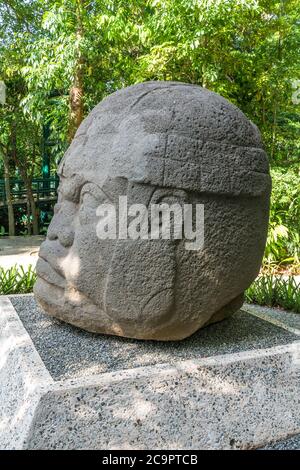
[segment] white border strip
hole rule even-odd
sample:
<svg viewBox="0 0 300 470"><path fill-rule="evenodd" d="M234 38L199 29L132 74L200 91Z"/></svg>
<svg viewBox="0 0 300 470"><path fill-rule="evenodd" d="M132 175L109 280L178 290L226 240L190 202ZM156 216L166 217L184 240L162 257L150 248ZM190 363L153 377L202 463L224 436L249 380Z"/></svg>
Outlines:
<svg viewBox="0 0 300 470"><path fill-rule="evenodd" d="M298 336L300 336L300 329L292 327L285 322L277 319L273 317L271 313L268 313L264 311L260 310L259 306L252 306L251 304L251 307L244 304L241 309L243 311L254 316L270 323L285 330ZM299 315L300 317L300 314L296 314L294 315Z"/></svg>

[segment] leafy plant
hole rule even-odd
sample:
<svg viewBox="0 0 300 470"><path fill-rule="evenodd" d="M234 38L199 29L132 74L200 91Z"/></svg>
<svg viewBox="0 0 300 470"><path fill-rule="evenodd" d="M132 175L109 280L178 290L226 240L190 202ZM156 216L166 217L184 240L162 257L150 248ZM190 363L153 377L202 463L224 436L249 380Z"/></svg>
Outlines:
<svg viewBox="0 0 300 470"><path fill-rule="evenodd" d="M293 267L292 272L297 273L300 268L300 175L298 167L292 166L288 168L273 168L271 171L273 185L271 201L269 228L264 260L264 271L272 272L274 267L277 271L292 265Z"/></svg>
<svg viewBox="0 0 300 470"><path fill-rule="evenodd" d="M250 303L255 303L262 305L282 307L285 309L300 313L300 283L297 282L293 276L286 277L274 275L262 275L257 278L247 290L245 294L246 301Z"/></svg>
<svg viewBox="0 0 300 470"><path fill-rule="evenodd" d="M33 291L33 286L36 280L36 274L34 268L30 264L26 271L23 266L14 265L13 267L6 269L0 266L0 295L16 294L25 293L29 293Z"/></svg>
<svg viewBox="0 0 300 470"><path fill-rule="evenodd" d="M1 225L0 228L0 236L5 236L6 235L5 228L5 227Z"/></svg>

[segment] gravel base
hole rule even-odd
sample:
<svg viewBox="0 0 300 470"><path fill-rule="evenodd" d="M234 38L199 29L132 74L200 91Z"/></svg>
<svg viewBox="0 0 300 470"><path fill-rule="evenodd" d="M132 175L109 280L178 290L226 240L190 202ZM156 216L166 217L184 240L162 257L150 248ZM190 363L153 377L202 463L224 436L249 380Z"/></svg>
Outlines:
<svg viewBox="0 0 300 470"><path fill-rule="evenodd" d="M91 375L111 371L168 362L173 363L179 360L205 357L271 347L290 343L299 340L298 336L242 311L238 312L229 319L201 330L189 338L179 342L165 342L143 341L89 333L72 326L49 317L36 304L33 295L18 295L9 297L52 377L56 380Z"/></svg>
<svg viewBox="0 0 300 470"><path fill-rule="evenodd" d="M287 439L270 444L259 450L300 450L300 433L296 435L291 437Z"/></svg>

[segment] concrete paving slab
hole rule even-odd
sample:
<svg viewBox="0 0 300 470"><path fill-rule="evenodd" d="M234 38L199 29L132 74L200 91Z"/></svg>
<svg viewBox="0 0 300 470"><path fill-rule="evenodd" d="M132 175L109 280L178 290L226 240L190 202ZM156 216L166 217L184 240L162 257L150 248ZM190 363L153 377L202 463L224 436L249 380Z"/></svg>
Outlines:
<svg viewBox="0 0 300 470"><path fill-rule="evenodd" d="M26 268L30 265L35 266L37 261L39 248L41 244L46 237L39 235L37 236L26 236L22 237L18 236L12 237L0 237L0 266L7 269L15 265L21 265Z"/></svg>

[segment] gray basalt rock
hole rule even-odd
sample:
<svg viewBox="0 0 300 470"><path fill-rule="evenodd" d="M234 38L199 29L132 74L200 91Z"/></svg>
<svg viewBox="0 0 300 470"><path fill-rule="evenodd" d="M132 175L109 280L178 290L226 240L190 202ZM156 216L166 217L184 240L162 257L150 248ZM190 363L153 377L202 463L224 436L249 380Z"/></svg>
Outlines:
<svg viewBox="0 0 300 470"><path fill-rule="evenodd" d="M38 279L34 289L37 300L47 313L62 320L90 331L142 339L169 340L183 339L209 323L221 320L238 309L242 305L244 291L258 274L266 240L271 183L267 159L258 130L239 109L220 96L198 86L174 82L147 82L123 89L109 96L96 106L80 126L59 167L60 184L58 200L45 242L41 246L37 268ZM204 205L204 245L198 250L186 250L186 239L101 239L97 234L98 217L95 211L100 204L114 204L118 217L119 196L127 196L128 204L143 204L147 207L161 203Z"/></svg>

